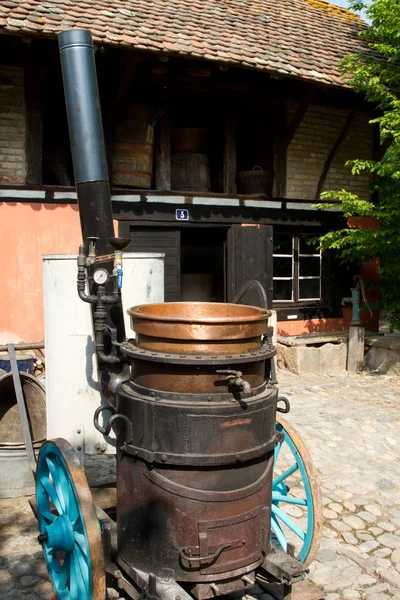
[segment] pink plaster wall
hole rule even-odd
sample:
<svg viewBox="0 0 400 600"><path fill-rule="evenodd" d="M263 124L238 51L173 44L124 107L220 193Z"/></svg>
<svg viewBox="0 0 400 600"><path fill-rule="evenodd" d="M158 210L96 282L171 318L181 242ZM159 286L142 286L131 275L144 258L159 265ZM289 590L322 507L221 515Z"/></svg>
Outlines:
<svg viewBox="0 0 400 600"><path fill-rule="evenodd" d="M351 318L351 314L342 318L313 319L307 320L296 320L278 321L277 326L277 336L285 336L302 335L312 333L325 333L344 330L348 329Z"/></svg>
<svg viewBox="0 0 400 600"><path fill-rule="evenodd" d="M11 342L28 342L41 341L44 337L42 254L76 254L81 240L81 233L78 209L77 205L63 205L42 203L0 202L1 277L0 288L0 344Z"/></svg>
<svg viewBox="0 0 400 600"><path fill-rule="evenodd" d="M0 288L0 344L11 342L28 342L43 341L44 335L42 254L76 254L81 240L81 234L78 209L77 205L63 205L42 203L0 202L1 277ZM288 321L278 322L278 335L297 335L307 333L336 331L348 328L351 317L350 313L344 314L344 318L301 321ZM379 278L379 263L376 261L366 264L362 274L366 282ZM370 322L363 325L375 330ZM364 314L365 320L370 315ZM374 313L374 321L378 320Z"/></svg>

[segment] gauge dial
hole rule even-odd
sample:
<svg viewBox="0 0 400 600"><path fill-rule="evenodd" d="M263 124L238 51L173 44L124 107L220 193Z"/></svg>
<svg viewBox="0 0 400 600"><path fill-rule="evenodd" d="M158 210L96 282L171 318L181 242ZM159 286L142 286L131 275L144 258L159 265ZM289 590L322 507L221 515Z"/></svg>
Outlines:
<svg viewBox="0 0 400 600"><path fill-rule="evenodd" d="M99 285L103 285L107 282L109 278L109 274L107 270L103 268L99 268L94 271L93 278L95 283Z"/></svg>

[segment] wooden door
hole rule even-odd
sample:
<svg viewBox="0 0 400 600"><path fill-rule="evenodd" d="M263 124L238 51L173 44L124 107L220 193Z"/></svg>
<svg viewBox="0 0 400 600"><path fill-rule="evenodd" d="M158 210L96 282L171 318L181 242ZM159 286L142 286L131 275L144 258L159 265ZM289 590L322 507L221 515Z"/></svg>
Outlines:
<svg viewBox="0 0 400 600"><path fill-rule="evenodd" d="M268 308L272 307L273 280L272 267L273 239L273 227L268 225L234 225L228 230L227 245L227 300L231 302L241 287L250 280L258 280L263 286L267 295ZM262 304L260 295L252 288L240 301L240 303L261 306Z"/></svg>
<svg viewBox="0 0 400 600"><path fill-rule="evenodd" d="M180 232L179 228L170 227L137 227L130 225L130 236L132 240L129 246L129 251L136 252L159 252L165 254L164 269L164 296L166 302L173 301L178 301L180 298L180 263L181 259L180 254Z"/></svg>

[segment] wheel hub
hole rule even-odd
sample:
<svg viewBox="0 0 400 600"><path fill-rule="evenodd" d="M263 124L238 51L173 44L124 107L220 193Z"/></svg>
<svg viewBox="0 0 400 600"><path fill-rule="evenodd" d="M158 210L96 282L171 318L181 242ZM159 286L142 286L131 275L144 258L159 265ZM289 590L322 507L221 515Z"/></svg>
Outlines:
<svg viewBox="0 0 400 600"><path fill-rule="evenodd" d="M68 552L73 552L75 540L71 521L68 515L64 514L58 516L54 522L49 525L44 527L39 537L39 542L43 541L48 547L57 551Z"/></svg>

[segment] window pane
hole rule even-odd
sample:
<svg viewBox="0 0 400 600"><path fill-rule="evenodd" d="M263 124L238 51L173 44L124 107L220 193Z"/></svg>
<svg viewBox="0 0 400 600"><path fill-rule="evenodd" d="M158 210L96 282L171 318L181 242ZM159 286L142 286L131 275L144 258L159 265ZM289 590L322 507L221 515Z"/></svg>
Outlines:
<svg viewBox="0 0 400 600"><path fill-rule="evenodd" d="M320 278L316 279L308 279L299 281L299 299L320 299ZM274 284L275 286L275 281Z"/></svg>
<svg viewBox="0 0 400 600"><path fill-rule="evenodd" d="M320 276L320 257L299 257L299 272L300 276ZM273 259L276 260L278 259Z"/></svg>
<svg viewBox="0 0 400 600"><path fill-rule="evenodd" d="M300 254L318 254L319 252L317 249L317 245L308 243L310 241L316 238L317 236L309 234L310 235L300 235L299 238L300 245L299 250Z"/></svg>
<svg viewBox="0 0 400 600"><path fill-rule="evenodd" d="M287 254L291 255L293 253L292 234L284 233L274 233L273 242L274 247L272 252L275 254Z"/></svg>
<svg viewBox="0 0 400 600"><path fill-rule="evenodd" d="M286 258L282 257L273 257L273 273L274 277L292 277L292 258L290 257Z"/></svg>
<svg viewBox="0 0 400 600"><path fill-rule="evenodd" d="M273 300L292 300L292 279L288 280L273 280Z"/></svg>

